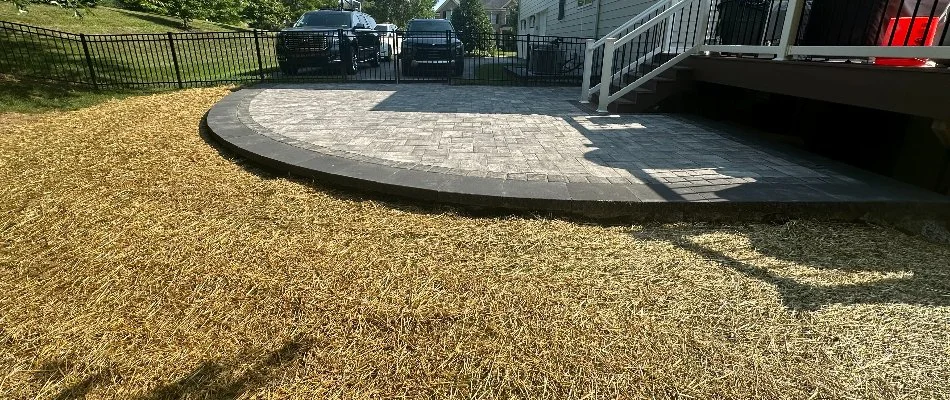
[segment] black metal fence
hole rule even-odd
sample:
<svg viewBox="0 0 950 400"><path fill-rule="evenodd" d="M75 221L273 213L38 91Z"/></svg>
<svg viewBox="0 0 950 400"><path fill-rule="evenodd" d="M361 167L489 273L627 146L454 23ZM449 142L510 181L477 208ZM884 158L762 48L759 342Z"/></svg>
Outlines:
<svg viewBox="0 0 950 400"><path fill-rule="evenodd" d="M0 73L17 77L41 79L100 88L185 87L233 83L272 82L347 82L352 81L393 82L439 81L460 84L537 85L579 85L582 77L586 38L497 34L464 37L466 44L452 32L400 33L384 34L344 31L322 33L261 31L104 35L81 35L0 21Z"/></svg>
<svg viewBox="0 0 950 400"><path fill-rule="evenodd" d="M797 44L805 46L820 45L855 46L917 46L950 45L947 39L950 26L947 22L948 0L867 0L859 2L836 2L824 0L808 0L803 3L802 18L797 37Z"/></svg>
<svg viewBox="0 0 950 400"><path fill-rule="evenodd" d="M950 45L950 26L947 22L948 1L944 0L806 0L801 3L801 17L800 24L792 43L804 46L893 46ZM711 32L709 44L736 45L779 46L786 17L789 13L789 0L724 0L715 2L709 11Z"/></svg>

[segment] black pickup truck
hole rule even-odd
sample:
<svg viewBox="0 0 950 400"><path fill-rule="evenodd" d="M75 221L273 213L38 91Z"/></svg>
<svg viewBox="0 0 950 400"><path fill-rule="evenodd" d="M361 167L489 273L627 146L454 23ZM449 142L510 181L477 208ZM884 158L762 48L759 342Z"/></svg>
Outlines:
<svg viewBox="0 0 950 400"><path fill-rule="evenodd" d="M294 75L303 67L323 67L333 64L340 65L349 74L354 74L358 71L360 63L367 62L374 67L380 66L380 40L375 28L376 22L370 15L357 11L320 10L305 13L293 26L278 33L276 43L276 51L280 70L285 74Z"/></svg>
<svg viewBox="0 0 950 400"><path fill-rule="evenodd" d="M453 26L450 21L443 19L412 19L408 24L401 46L401 68L404 75L413 75L418 70L426 68L450 68L455 76L461 76L464 71L464 44L458 39Z"/></svg>

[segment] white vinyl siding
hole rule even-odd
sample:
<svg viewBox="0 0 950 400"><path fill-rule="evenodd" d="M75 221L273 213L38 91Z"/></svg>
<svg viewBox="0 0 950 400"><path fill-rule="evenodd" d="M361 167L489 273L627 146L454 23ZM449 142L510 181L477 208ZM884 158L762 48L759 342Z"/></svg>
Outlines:
<svg viewBox="0 0 950 400"><path fill-rule="evenodd" d="M600 21L599 32L595 32L597 6L598 0L594 0L587 5L580 5L583 1L573 0L565 1L564 19L558 20L559 0L522 0L519 19L528 21L533 16L544 16L546 20L546 34L554 36L598 38L631 19L654 4L656 0L600 0ZM520 34L532 33L523 30ZM541 24L537 21L536 26Z"/></svg>
<svg viewBox="0 0 950 400"><path fill-rule="evenodd" d="M657 2L653 0L602 0L599 36L603 36L628 21Z"/></svg>

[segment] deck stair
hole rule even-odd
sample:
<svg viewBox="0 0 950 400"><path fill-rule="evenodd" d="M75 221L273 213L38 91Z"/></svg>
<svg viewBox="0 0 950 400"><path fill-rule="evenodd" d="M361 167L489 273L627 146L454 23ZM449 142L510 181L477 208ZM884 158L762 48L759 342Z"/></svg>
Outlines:
<svg viewBox="0 0 950 400"><path fill-rule="evenodd" d="M647 81L641 86L630 92L608 105L608 111L614 113L646 113L659 111L659 107L663 102L680 94L692 88L692 67L677 65ZM641 69L641 75L651 72L655 67L651 64L642 64ZM633 74L628 74L625 80L629 82L637 79ZM599 96L591 96L590 101L594 104L598 104ZM616 92L622 88L615 84L611 86L611 91Z"/></svg>
<svg viewBox="0 0 950 400"><path fill-rule="evenodd" d="M682 93L691 87L691 68L679 64L690 56L697 53L700 46L705 42L710 4L708 0L661 0L600 40L588 42L585 63L584 82L582 86L581 102L596 104L599 112L640 113L654 111L665 101ZM596 72L594 58L601 62Z"/></svg>

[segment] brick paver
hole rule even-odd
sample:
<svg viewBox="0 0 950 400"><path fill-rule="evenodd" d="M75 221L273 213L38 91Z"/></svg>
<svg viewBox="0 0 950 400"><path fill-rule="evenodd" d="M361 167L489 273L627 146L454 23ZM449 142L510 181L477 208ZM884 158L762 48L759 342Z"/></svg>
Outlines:
<svg viewBox="0 0 950 400"><path fill-rule="evenodd" d="M268 89L245 101L242 122L261 134L295 146L331 155L392 167L456 175L527 181L606 183L659 183L679 187L733 186L756 182L805 184L850 183L852 179L812 159L799 157L744 140L726 132L673 115L592 115L570 102L577 96L573 88L458 86L435 84L369 85L353 84L320 84Z"/></svg>

